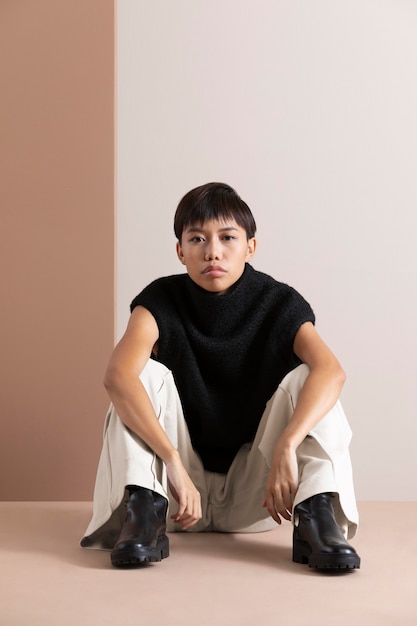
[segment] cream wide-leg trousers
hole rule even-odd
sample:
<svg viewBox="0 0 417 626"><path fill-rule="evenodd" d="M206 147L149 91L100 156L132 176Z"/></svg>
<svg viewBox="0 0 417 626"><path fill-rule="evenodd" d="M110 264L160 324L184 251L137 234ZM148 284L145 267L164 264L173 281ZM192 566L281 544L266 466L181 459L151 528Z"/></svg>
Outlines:
<svg viewBox="0 0 417 626"><path fill-rule="evenodd" d="M253 443L244 445L239 451L226 475L206 471L192 446L172 373L164 366L150 359L140 377L148 393L157 416L172 443L176 447L191 478L201 494L203 517L190 531L257 532L273 529L277 524L262 506L266 481L268 476L275 444L292 415L298 396L309 371L308 366L302 364L286 376L266 406ZM100 457L94 493L93 517L80 544L85 548L112 549L119 535L125 515L126 485L137 485L151 489L169 499L168 531L180 530L170 519L170 514L177 511L177 504L169 491L164 464L149 447L122 423L111 404L105 420L103 449ZM349 450L351 431L341 405L338 401L333 409L316 425L298 448L299 486L293 506L313 495L324 492L333 492L336 517L346 536L350 538L355 534L358 520Z"/></svg>

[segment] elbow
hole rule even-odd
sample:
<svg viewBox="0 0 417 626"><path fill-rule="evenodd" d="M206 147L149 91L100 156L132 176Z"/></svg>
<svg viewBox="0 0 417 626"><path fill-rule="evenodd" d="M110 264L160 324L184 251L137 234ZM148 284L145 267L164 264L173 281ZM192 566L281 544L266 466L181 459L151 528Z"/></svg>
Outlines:
<svg viewBox="0 0 417 626"><path fill-rule="evenodd" d="M320 367L315 368L311 368L313 372L316 368L317 375L321 375L324 381L339 394L340 394L346 380L347 376L345 371L337 360L338 359L332 359L327 362Z"/></svg>
<svg viewBox="0 0 417 626"><path fill-rule="evenodd" d="M139 379L137 374L129 369L115 365L110 365L107 369L104 375L103 384L112 402L118 398L123 397L129 392Z"/></svg>
<svg viewBox="0 0 417 626"><path fill-rule="evenodd" d="M107 368L103 380L103 384L108 394L111 396L112 392L117 388L117 384L118 378L117 371L113 368Z"/></svg>
<svg viewBox="0 0 417 626"><path fill-rule="evenodd" d="M347 375L345 371L339 363L338 363L334 373L336 383L340 386L340 390L344 385L347 378Z"/></svg>
<svg viewBox="0 0 417 626"><path fill-rule="evenodd" d="M313 372L319 376L324 377L328 384L337 386L342 388L346 380L347 376L345 371L342 367L337 359L334 357L323 362L314 364L315 365L309 366L311 372Z"/></svg>
<svg viewBox="0 0 417 626"><path fill-rule="evenodd" d="M107 372L106 372L103 379L103 385L108 393L112 385L110 377L109 377Z"/></svg>

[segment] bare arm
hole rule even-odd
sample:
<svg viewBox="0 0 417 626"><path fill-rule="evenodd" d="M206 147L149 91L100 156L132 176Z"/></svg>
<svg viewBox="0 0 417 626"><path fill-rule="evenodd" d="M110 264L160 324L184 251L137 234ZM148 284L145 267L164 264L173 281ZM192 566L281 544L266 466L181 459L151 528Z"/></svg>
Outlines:
<svg viewBox="0 0 417 626"><path fill-rule="evenodd" d="M290 420L276 444L270 473L268 479L264 504L276 522L281 523L280 515L286 519L290 519L290 513L295 494L298 487L298 473L296 455L297 448L310 431L335 404L339 397L345 380L345 374L337 359L320 337L313 325L309 322L301 326L295 338L294 345L294 351L301 360L309 366L310 372L299 395L296 407Z"/></svg>
<svg viewBox="0 0 417 626"><path fill-rule="evenodd" d="M104 384L117 413L124 424L142 439L166 465L168 480L179 505L178 511L174 518L185 529L196 523L201 517L200 495L191 480L182 463L178 451L174 448L158 420L149 397L139 377L145 366L159 337L158 327L154 318L148 310L142 307L136 307L132 313L125 334L115 348L111 356L105 375Z"/></svg>
<svg viewBox="0 0 417 626"><path fill-rule="evenodd" d="M139 377L150 357L153 347L157 341L159 334L156 322L151 314L142 307L136 307L132 313L125 334L115 348L112 354L105 373L104 384L120 418L124 424L139 436L164 462L168 462L176 452L159 423L148 395Z"/></svg>

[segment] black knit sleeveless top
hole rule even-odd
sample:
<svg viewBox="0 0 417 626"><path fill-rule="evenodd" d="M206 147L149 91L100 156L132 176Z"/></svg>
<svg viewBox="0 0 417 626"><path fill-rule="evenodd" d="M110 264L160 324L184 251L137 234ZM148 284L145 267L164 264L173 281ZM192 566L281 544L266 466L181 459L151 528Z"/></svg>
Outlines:
<svg viewBox="0 0 417 626"><path fill-rule="evenodd" d="M213 472L226 473L240 447L253 440L266 404L286 374L301 363L293 351L294 338L301 325L306 322L315 322L314 312L302 296L291 287L255 270L247 264L241 277L225 295L219 295L206 291L194 283L187 274L175 275L158 279L145 288L131 303L131 312L138 304L149 310L156 320L159 330L158 353L156 359L172 371L183 407L193 446L200 456L206 469Z"/></svg>

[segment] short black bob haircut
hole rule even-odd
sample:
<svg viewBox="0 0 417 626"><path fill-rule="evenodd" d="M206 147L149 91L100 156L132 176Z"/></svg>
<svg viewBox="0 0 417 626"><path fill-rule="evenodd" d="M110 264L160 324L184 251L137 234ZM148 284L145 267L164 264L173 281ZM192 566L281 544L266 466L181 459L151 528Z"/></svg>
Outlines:
<svg viewBox="0 0 417 626"><path fill-rule="evenodd" d="M231 218L246 231L247 239L254 237L256 232L256 223L251 211L248 206L240 197L234 189L227 184L212 182L195 188L188 192L179 202L174 219L174 232L180 243L184 229L193 226L202 226L206 221L213 220L226 221Z"/></svg>

